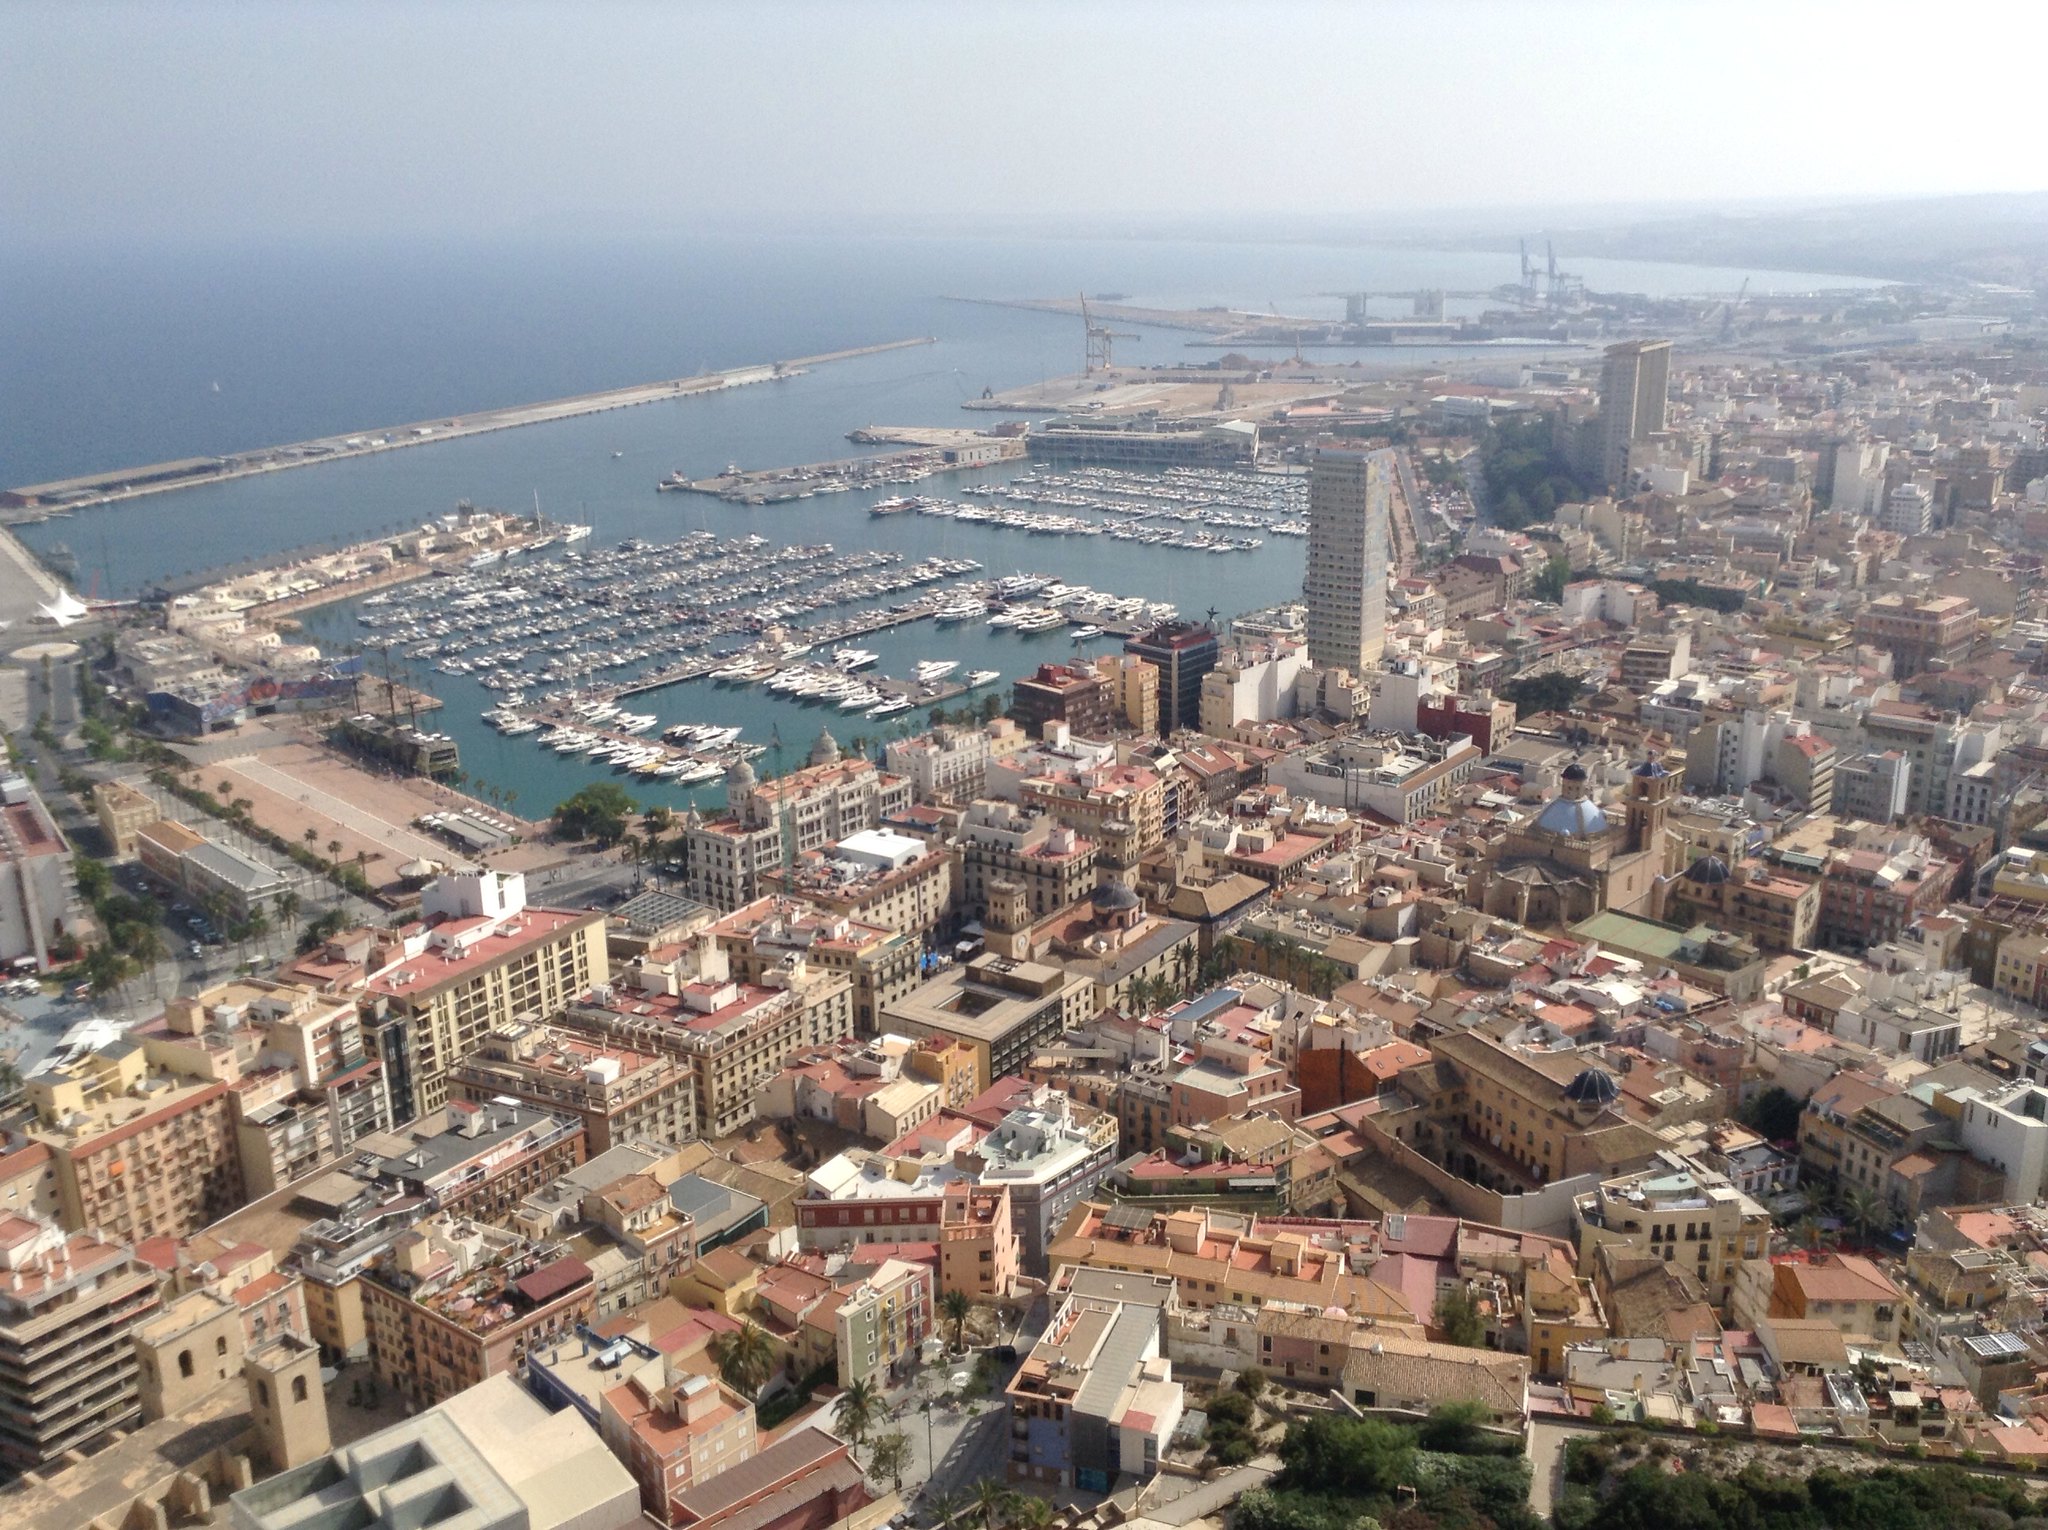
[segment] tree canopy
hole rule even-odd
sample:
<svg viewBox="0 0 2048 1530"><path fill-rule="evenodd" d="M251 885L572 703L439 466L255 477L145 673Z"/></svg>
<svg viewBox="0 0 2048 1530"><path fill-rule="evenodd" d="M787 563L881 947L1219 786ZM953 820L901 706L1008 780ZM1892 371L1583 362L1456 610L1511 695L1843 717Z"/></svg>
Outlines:
<svg viewBox="0 0 2048 1530"><path fill-rule="evenodd" d="M637 804L619 785L609 782L596 782L584 787L556 807L554 817L558 831L573 838L590 839L607 846L617 844L624 836L631 820L638 812Z"/></svg>

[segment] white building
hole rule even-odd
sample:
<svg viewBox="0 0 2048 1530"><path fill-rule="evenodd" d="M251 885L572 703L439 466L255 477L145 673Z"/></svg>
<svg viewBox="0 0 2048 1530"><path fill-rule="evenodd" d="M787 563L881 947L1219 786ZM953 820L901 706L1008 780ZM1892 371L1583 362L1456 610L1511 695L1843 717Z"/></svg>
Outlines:
<svg viewBox="0 0 2048 1530"><path fill-rule="evenodd" d="M1897 486L1884 499L1882 512L1877 523L1884 529L1905 536L1924 535L1932 529L1933 511L1932 495L1926 487L1916 482L1907 482Z"/></svg>
<svg viewBox="0 0 2048 1530"><path fill-rule="evenodd" d="M2027 1205L2041 1198L2044 1190L2043 1176L2048 1167L2048 1088L2020 1081L1988 1095L1971 1086L1954 1091L1950 1099L1963 1108L1959 1123L1961 1144L1974 1156L2006 1174L2000 1204Z"/></svg>
<svg viewBox="0 0 2048 1530"><path fill-rule="evenodd" d="M48 965L50 941L69 912L72 851L26 778L10 776L0 781L0 962L31 958L41 967Z"/></svg>
<svg viewBox="0 0 2048 1530"><path fill-rule="evenodd" d="M889 742L885 748L885 769L910 780L914 797L922 803L944 798L965 803L983 792L991 753L989 737L984 730L940 727L925 736Z"/></svg>
<svg viewBox="0 0 2048 1530"><path fill-rule="evenodd" d="M1297 715L1297 682L1308 665L1308 655L1299 643L1279 641L1225 650L1214 669L1203 676L1199 720L1202 731L1214 735L1224 734L1239 723L1276 721Z"/></svg>

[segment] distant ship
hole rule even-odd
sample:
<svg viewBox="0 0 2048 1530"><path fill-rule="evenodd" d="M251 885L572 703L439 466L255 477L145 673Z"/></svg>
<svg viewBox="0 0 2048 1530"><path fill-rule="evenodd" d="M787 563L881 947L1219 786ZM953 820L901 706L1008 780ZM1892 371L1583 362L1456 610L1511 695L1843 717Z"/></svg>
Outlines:
<svg viewBox="0 0 2048 1530"><path fill-rule="evenodd" d="M593 528L589 525L575 524L571 523L564 526L561 532L561 539L564 544L579 542L591 536Z"/></svg>

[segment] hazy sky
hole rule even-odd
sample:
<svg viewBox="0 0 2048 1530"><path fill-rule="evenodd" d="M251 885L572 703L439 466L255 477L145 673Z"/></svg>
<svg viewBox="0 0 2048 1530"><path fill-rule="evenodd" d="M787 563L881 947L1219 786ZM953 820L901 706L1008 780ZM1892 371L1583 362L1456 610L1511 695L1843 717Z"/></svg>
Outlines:
<svg viewBox="0 0 2048 1530"><path fill-rule="evenodd" d="M689 225L771 212L816 221L916 214L936 219L1187 216L1285 210L1332 219L1426 209L2023 190L2041 185L2038 106L2014 62L2048 52L2042 6L1638 0L1439 0L1435 3L947 3L556 4L462 3L0 4L0 225L18 237L475 232Z"/></svg>

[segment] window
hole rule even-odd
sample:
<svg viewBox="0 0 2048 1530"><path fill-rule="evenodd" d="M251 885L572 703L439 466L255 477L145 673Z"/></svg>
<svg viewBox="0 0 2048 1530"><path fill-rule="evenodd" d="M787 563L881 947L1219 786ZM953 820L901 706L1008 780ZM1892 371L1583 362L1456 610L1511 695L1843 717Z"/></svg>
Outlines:
<svg viewBox="0 0 2048 1530"><path fill-rule="evenodd" d="M190 1350L183 1350L179 1352L178 1363L180 1376L188 1378L196 1374L192 1355Z"/></svg>
<svg viewBox="0 0 2048 1530"><path fill-rule="evenodd" d="M295 1376L292 1381L292 1400L297 1403L302 1403L308 1400L308 1389L306 1380L304 1376Z"/></svg>

